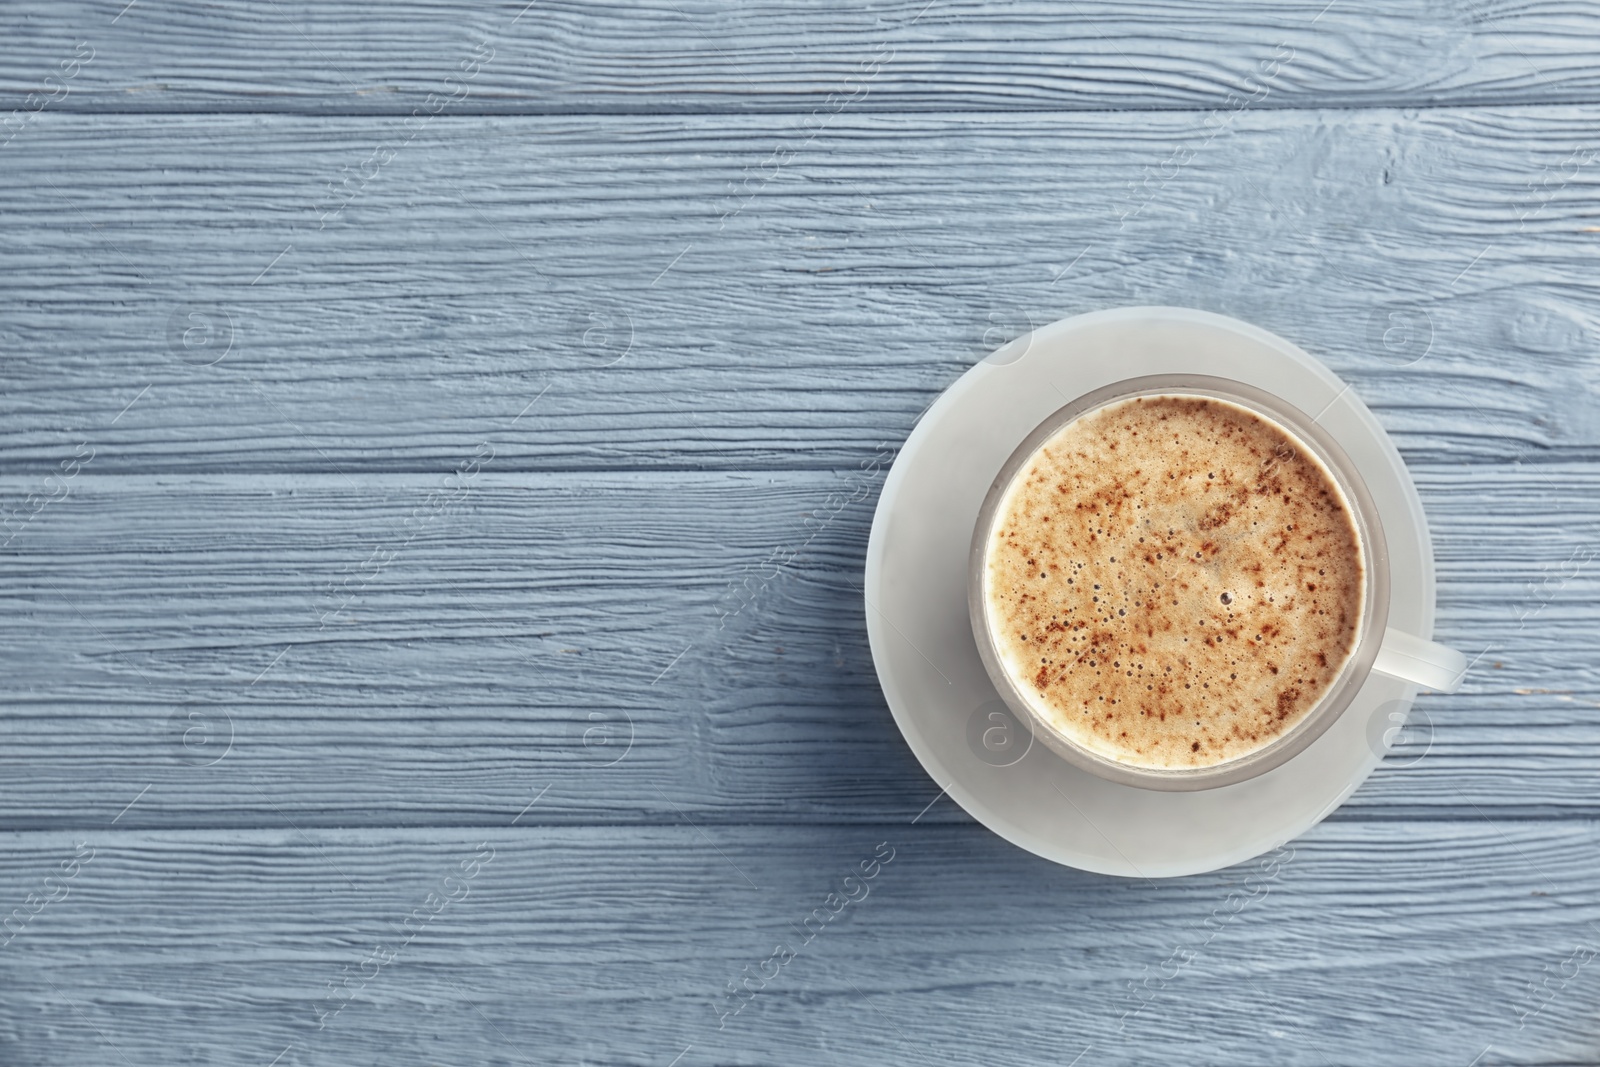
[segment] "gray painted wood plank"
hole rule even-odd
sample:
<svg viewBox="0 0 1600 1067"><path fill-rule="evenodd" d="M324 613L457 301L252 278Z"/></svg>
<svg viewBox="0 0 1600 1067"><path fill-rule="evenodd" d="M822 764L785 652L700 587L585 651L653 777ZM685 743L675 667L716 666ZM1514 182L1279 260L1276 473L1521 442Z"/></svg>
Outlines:
<svg viewBox="0 0 1600 1067"><path fill-rule="evenodd" d="M19 1067L41 1063L280 1064L592 1063L646 1065L885 1062L1022 1063L1104 1063L1464 1065L1493 1046L1486 1063L1589 1063L1595 1048L1596 823L1549 825L1474 819L1458 823L1326 824L1271 862L1161 884L1106 879L1052 866L977 828L910 825L762 828L510 828L446 831L123 832L120 828L5 836L0 903L25 909L0 950L0 1058ZM718 1030L728 984L752 977L753 999ZM766 966L780 944L794 957Z"/></svg>
<svg viewBox="0 0 1600 1067"><path fill-rule="evenodd" d="M274 825L286 813L299 825L493 825L548 787L530 822L672 822L682 810L703 822L873 821L918 810L933 791L884 708L864 636L859 575L879 479L865 472L499 474L490 466L460 479L394 476L78 476L29 523L15 517L30 480L5 478L0 498L15 534L0 555L0 728L0 826L68 826L115 813L142 786L152 789L124 826ZM1591 559L1600 543L1600 470L1576 466L1419 470L1440 559L1440 636L1480 660L1461 696L1424 698L1427 716L1350 809L1375 817L1472 815L1474 807L1520 815L1600 815L1600 674L1590 650L1600 635L1600 585Z"/></svg>
<svg viewBox="0 0 1600 1067"><path fill-rule="evenodd" d="M1600 206L1593 108L1531 111L1248 112L1212 141L1199 114L845 116L810 148L788 118L460 119L433 126L412 143L388 120L262 117L92 117L52 114L5 151L0 260L11 281L0 298L0 471L49 468L87 439L98 471L449 470L488 436L500 469L853 467L882 442L900 440L934 395L995 345L1033 324L1105 306L1170 302L1234 314L1294 338L1352 381L1416 461L1600 459L1593 262ZM386 144L397 152L336 216L326 188ZM760 165L775 147L798 154L766 185ZM1191 163L1139 187L1177 152L1193 151Z"/></svg>
<svg viewBox="0 0 1600 1067"><path fill-rule="evenodd" d="M649 0L640 4L544 2L528 10L524 0L466 4L419 0L381 4L223 1L197 6L111 0L28 0L9 5L0 107L157 111L277 110L403 114L428 105L429 94L468 94L450 106L479 112L644 111L1003 108L1207 108L1229 105L1229 93L1258 98L1263 106L1376 105L1595 100L1600 81L1591 50L1600 18L1592 4L1576 2L1385 5L1371 0L1239 1L1202 7L1174 2L983 3L914 0L874 4ZM93 56L85 65L62 67L74 55Z"/></svg>

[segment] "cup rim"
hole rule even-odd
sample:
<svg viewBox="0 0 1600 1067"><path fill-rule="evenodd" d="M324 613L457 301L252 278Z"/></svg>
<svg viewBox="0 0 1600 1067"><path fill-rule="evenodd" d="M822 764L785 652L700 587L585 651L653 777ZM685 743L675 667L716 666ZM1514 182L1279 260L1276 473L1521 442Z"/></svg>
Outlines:
<svg viewBox="0 0 1600 1067"><path fill-rule="evenodd" d="M1366 682L1380 650L1389 612L1388 553L1376 504L1354 463L1332 435L1313 417L1272 392L1239 380L1213 375L1170 373L1128 378L1082 394L1047 416L1019 443L997 473L979 510L969 553L968 582L969 619L981 661L999 696L1027 728L1067 762L1108 780L1135 787L1163 791L1193 791L1235 784L1264 774L1304 751L1340 717ZM1120 762L1090 750L1064 735L1034 709L1001 661L988 620L984 586L989 543L999 506L1018 473L1050 437L1075 419L1119 401L1162 395L1195 396L1229 402L1274 422L1296 442L1305 445L1333 477L1350 508L1362 551L1364 591L1356 647L1322 696L1295 726L1261 748L1222 763L1196 768L1155 768Z"/></svg>

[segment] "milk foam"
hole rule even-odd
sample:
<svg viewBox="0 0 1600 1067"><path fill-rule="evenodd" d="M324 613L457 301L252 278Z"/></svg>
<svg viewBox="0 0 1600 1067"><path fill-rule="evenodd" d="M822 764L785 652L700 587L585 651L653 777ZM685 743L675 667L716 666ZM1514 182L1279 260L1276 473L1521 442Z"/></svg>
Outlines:
<svg viewBox="0 0 1600 1067"><path fill-rule="evenodd" d="M1003 664L1036 711L1077 744L1117 762L1156 768L1191 768L1227 762L1265 746L1300 722L1332 684L1356 646L1364 596L1363 554L1349 505L1329 471L1286 429L1241 407L1211 398L1167 394L1118 402L1078 418L1053 435L1019 471L1000 502L988 547L985 580L986 614Z"/></svg>

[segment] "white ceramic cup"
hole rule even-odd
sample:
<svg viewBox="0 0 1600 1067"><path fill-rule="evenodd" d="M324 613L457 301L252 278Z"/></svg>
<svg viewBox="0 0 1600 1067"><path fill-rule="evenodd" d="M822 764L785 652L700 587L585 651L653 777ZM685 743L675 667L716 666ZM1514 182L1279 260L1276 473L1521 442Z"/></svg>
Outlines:
<svg viewBox="0 0 1600 1067"><path fill-rule="evenodd" d="M968 604L972 630L983 665L1002 699L1052 750L1071 763L1111 781L1142 788L1162 790L1197 790L1224 786L1262 775L1303 751L1338 719L1373 672L1444 692L1458 688L1468 666L1465 657L1449 647L1387 627L1390 576L1388 552L1377 507L1356 466L1330 434L1311 417L1278 396L1250 384L1221 377L1189 374L1160 374L1124 380L1084 394L1052 413L1015 449L994 480L979 512L969 555ZM985 586L987 559L1000 504L1014 480L1048 439L1070 422L1105 406L1138 396L1179 395L1217 399L1248 409L1280 427L1297 447L1305 448L1333 475L1350 506L1361 545L1365 591L1354 651L1316 704L1295 725L1264 746L1239 757L1206 767L1170 769L1121 762L1087 749L1056 728L1023 679L1014 678L999 654Z"/></svg>

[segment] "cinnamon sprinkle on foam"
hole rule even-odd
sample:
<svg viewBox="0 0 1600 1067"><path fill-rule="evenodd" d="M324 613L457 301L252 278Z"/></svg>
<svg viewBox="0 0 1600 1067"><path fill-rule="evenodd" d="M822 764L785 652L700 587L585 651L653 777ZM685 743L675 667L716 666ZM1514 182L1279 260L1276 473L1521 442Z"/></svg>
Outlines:
<svg viewBox="0 0 1600 1067"><path fill-rule="evenodd" d="M1216 765L1260 749L1296 725L1331 686L1354 649L1365 596L1362 552L1348 503L1330 473L1284 428L1237 405L1202 396L1163 395L1124 400L1077 418L1048 439L1012 481L998 508L988 550L985 586L987 613L1003 663L1035 709L1073 741L1108 759L1140 766L1175 769Z"/></svg>

